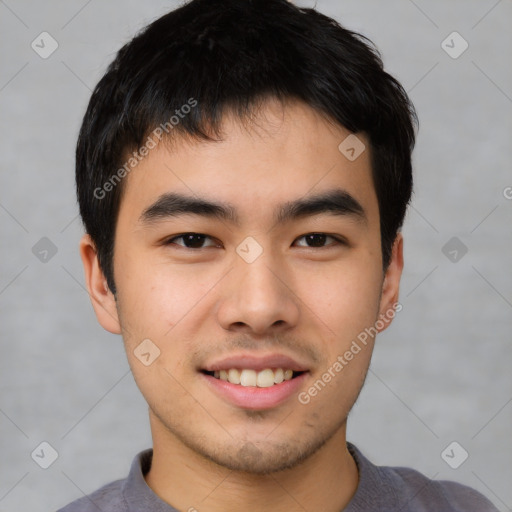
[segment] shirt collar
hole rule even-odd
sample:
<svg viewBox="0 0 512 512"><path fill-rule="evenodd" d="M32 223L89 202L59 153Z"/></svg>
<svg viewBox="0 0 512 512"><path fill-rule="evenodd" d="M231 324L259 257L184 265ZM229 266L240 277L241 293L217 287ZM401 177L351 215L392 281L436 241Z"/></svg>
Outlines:
<svg viewBox="0 0 512 512"><path fill-rule="evenodd" d="M122 492L123 497L127 505L127 512L139 512L147 510L153 512L178 512L176 509L162 501L147 484L144 477L148 472L151 466L153 451L152 449L148 449L139 453L134 459L131 466L129 474L123 485Z"/></svg>

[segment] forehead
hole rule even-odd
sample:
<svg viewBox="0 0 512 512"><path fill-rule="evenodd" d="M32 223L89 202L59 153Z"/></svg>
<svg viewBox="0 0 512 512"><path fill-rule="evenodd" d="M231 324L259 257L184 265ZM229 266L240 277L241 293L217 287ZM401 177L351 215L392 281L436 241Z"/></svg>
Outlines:
<svg viewBox="0 0 512 512"><path fill-rule="evenodd" d="M262 221L264 214L274 212L278 205L310 195L324 193L334 190L344 190L362 204L368 219L379 215L371 171L370 149L364 134L354 135L341 126L329 121L311 108L300 102L281 103L269 101L256 110L251 118L242 121L227 111L221 122L221 141L201 141L178 137L158 143L126 177L120 211L120 217L128 215L133 222L163 194L175 192L232 205L240 221Z"/></svg>

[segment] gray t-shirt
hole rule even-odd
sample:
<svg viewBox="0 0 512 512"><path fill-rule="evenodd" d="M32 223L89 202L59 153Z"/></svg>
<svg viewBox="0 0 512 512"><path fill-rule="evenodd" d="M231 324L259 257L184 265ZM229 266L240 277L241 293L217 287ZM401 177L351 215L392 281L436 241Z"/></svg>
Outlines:
<svg viewBox="0 0 512 512"><path fill-rule="evenodd" d="M359 483L355 494L343 512L499 512L483 495L468 487L454 482L432 480L411 468L378 466L372 464L352 443L347 443L348 448L357 464L359 472ZM127 478L110 483L91 494L69 504L57 512L178 512L176 509L162 501L149 487L143 477L150 469L153 451L149 449L138 454L134 460Z"/></svg>

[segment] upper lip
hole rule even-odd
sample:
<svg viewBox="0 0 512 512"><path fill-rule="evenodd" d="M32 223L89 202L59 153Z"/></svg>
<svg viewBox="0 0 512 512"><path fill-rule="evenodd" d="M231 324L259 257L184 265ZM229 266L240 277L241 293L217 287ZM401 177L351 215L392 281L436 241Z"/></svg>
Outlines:
<svg viewBox="0 0 512 512"><path fill-rule="evenodd" d="M233 355L207 364L202 370L207 371L211 371L228 370L233 368L242 369L251 369L258 371L270 368L275 368L290 369L297 372L308 371L307 367L290 357L282 354L275 354L262 355L258 356L253 354L249 354Z"/></svg>

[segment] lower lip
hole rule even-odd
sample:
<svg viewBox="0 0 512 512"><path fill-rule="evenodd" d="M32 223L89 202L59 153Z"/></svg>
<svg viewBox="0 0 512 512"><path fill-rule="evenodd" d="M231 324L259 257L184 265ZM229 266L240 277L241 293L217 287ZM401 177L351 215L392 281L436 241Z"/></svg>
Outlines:
<svg viewBox="0 0 512 512"><path fill-rule="evenodd" d="M248 387L232 384L228 382L203 373L201 375L214 392L238 407L246 409L267 409L276 407L284 402L298 391L303 384L307 376L308 372L304 372L296 377L278 384L266 388L254 387Z"/></svg>

